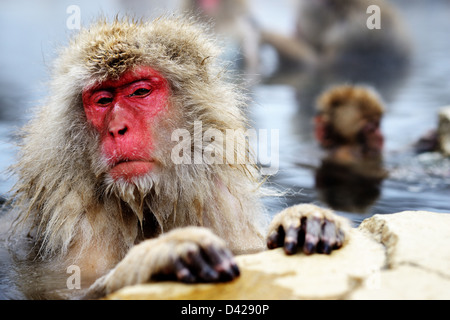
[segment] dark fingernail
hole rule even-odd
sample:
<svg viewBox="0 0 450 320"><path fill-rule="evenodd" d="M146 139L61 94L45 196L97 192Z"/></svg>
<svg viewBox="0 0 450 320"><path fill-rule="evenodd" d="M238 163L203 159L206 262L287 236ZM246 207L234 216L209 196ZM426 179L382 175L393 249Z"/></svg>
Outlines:
<svg viewBox="0 0 450 320"><path fill-rule="evenodd" d="M267 243L268 248L270 249L274 249L278 247L278 234L276 233L274 233L270 236L269 237Z"/></svg>
<svg viewBox="0 0 450 320"><path fill-rule="evenodd" d="M219 280L223 282L227 282L232 280L236 277L235 276L232 270L230 269L226 270L225 270L222 272L220 274Z"/></svg>
<svg viewBox="0 0 450 320"><path fill-rule="evenodd" d="M323 243L321 247L321 252L325 254L331 254L332 250L332 247L328 244L330 243Z"/></svg>
<svg viewBox="0 0 450 320"><path fill-rule="evenodd" d="M286 242L284 245L284 250L286 254L291 255L295 254L297 249L297 243L295 242Z"/></svg>
<svg viewBox="0 0 450 320"><path fill-rule="evenodd" d="M309 255L313 253L314 253L315 249L316 246L312 243L308 242L304 244L303 252L308 255Z"/></svg>
<svg viewBox="0 0 450 320"><path fill-rule="evenodd" d="M284 228L281 226L280 226L277 231L276 234L277 235L276 242L277 247L282 247L284 243L284 238L285 240L286 234Z"/></svg>

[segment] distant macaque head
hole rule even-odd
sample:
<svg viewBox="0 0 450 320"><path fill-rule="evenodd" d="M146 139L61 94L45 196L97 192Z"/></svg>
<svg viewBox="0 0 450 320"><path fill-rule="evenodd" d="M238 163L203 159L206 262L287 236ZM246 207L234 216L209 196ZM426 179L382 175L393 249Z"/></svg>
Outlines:
<svg viewBox="0 0 450 320"><path fill-rule="evenodd" d="M364 87L352 86L338 86L327 91L320 96L317 103L318 114L315 119L315 131L316 137L321 146L325 148L333 148L345 145L358 145L363 149L363 153L372 152L379 153L383 147L383 136L380 129L380 123L384 110L381 100L373 90Z"/></svg>

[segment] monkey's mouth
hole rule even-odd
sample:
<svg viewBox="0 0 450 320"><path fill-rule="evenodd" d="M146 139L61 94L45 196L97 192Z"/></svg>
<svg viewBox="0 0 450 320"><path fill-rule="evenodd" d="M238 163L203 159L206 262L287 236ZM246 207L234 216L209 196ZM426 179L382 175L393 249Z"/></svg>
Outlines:
<svg viewBox="0 0 450 320"><path fill-rule="evenodd" d="M137 160L127 159L121 159L114 162L111 169L110 169L109 173L114 180L124 180L128 182L132 182L133 178L142 176L148 174L154 167L155 163L152 159L148 160L136 159Z"/></svg>

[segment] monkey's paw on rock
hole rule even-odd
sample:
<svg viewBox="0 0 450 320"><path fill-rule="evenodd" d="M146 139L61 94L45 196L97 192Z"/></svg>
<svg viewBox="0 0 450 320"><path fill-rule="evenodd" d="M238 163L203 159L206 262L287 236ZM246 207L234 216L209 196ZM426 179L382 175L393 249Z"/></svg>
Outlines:
<svg viewBox="0 0 450 320"><path fill-rule="evenodd" d="M350 225L347 220L337 215L330 210L307 204L300 204L286 209L275 216L269 228L267 244L269 249L274 249L279 247L283 247L286 254L291 255L296 253L298 248L302 248L302 250L305 254L320 253L330 254L332 250L341 248L343 244Z"/></svg>
<svg viewBox="0 0 450 320"><path fill-rule="evenodd" d="M107 296L107 299L133 299L242 300L313 299L450 299L450 251L447 246L450 241L450 214L423 212L404 212L390 215L376 215L366 220L358 227L349 231L346 245L328 255L316 254L308 256L302 253L287 256L281 248L251 255L246 255L235 257L242 273L240 277L229 283L189 285L171 282L161 282L127 287Z"/></svg>

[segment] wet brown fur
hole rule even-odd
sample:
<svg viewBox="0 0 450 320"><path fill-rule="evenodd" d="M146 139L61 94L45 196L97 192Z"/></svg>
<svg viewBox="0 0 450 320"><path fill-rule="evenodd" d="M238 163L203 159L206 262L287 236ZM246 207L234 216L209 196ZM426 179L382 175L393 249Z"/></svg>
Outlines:
<svg viewBox="0 0 450 320"><path fill-rule="evenodd" d="M318 98L317 105L317 110L321 117L325 127L332 131L335 139L339 139L346 143L354 143L358 133L367 122L379 122L384 112L383 104L379 95L371 88L360 86L343 85L334 87L326 91Z"/></svg>

